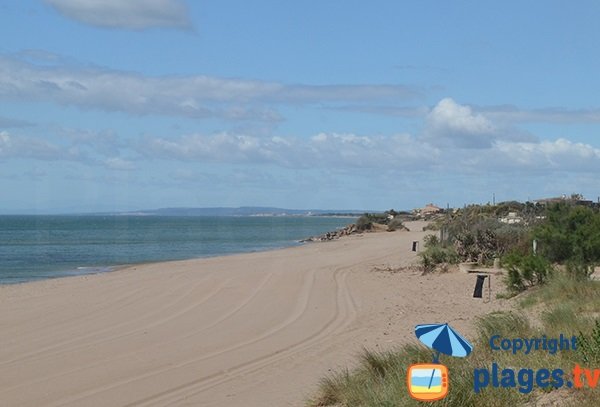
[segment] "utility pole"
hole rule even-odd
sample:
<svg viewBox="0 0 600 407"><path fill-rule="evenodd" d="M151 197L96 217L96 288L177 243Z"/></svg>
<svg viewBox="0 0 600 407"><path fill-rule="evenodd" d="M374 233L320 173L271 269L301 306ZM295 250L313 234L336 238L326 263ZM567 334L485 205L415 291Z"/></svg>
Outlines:
<svg viewBox="0 0 600 407"><path fill-rule="evenodd" d="M495 192L494 194L493 192L493 204L495 207L496 203Z"/></svg>

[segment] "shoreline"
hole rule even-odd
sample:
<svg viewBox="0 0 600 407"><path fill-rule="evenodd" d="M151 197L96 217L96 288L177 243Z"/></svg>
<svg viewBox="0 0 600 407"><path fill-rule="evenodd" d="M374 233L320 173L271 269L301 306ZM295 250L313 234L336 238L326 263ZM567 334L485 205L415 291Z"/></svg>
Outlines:
<svg viewBox="0 0 600 407"><path fill-rule="evenodd" d="M302 406L327 371L354 364L356 354L364 347L382 350L413 342L415 324L445 320L469 337L472 317L500 308L505 302L498 299L487 305L472 299L471 276L457 273L422 276L420 272L402 269L417 260L409 244L426 236L417 223L413 232L372 233L316 244L306 244L281 249L208 258L133 265L113 272L0 286L0 324L4 334L0 339L0 397L10 405L28 406L131 405L263 406L268 405ZM402 271L392 273L379 270L385 265Z"/></svg>
<svg viewBox="0 0 600 407"><path fill-rule="evenodd" d="M272 242L262 242L256 246L246 247L241 243L234 241L233 249L219 251L218 248L210 253L188 253L189 255L176 258L169 258L155 259L137 259L130 263L106 263L102 264L86 263L78 263L54 269L40 271L41 276L39 275L28 276L25 272L23 277L20 275L21 271L16 271L9 269L8 275L13 274L11 277L3 278L0 273L0 287L7 285L16 285L27 284L47 280L52 280L89 275L109 273L129 267L139 266L148 264L165 262L194 260L218 257L224 257L234 255L279 250L303 245L311 241L314 236L305 236L281 240L276 239ZM286 216L292 218L305 217L316 218L339 218L335 216L295 216ZM328 232L344 229L349 225L346 224L338 226L336 229L332 229ZM58 215L61 217L75 217L81 215ZM254 216L239 216L245 218L251 218ZM163 218L172 218L172 216L163 216ZM209 216L205 218L213 219L214 217ZM199 244L212 244L204 242ZM189 218L185 216L181 218ZM198 216L194 218L202 218ZM30 267L37 267L33 265Z"/></svg>
<svg viewBox="0 0 600 407"><path fill-rule="evenodd" d="M4 286L13 286L18 285L39 283L50 280L57 280L99 275L112 273L132 268L141 267L150 265L165 264L176 262L184 262L218 258L226 258L234 256L258 253L274 252L299 247L310 244L317 243L323 243L327 241L311 240L313 237L300 240L294 240L293 244L277 247L272 247L247 251L225 253L180 259L165 260L141 262L137 263L96 266L79 266L75 269L107 269L104 270L86 273L84 272L79 273L75 271L70 274L53 276L18 282L4 282L0 281L0 289ZM60 271L60 273L70 273L73 269L65 271Z"/></svg>

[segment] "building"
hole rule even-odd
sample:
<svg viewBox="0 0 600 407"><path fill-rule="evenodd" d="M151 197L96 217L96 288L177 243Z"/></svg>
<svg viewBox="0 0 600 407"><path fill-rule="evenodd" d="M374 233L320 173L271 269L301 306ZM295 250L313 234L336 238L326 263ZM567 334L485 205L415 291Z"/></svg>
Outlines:
<svg viewBox="0 0 600 407"><path fill-rule="evenodd" d="M430 203L425 206L425 207L418 209L415 210L417 216L421 218L428 218L433 216L441 212L443 210L442 209L435 205L431 203Z"/></svg>
<svg viewBox="0 0 600 407"><path fill-rule="evenodd" d="M519 224L523 222L523 218L520 216L518 216L516 212L509 212L507 216L498 218L499 222L507 224Z"/></svg>
<svg viewBox="0 0 600 407"><path fill-rule="evenodd" d="M582 195L578 194L573 194L569 196L563 194L561 197L544 198L544 199L535 200L534 203L546 206L549 205L559 203L568 203L578 205L589 206L593 206L594 202L590 200L586 200Z"/></svg>

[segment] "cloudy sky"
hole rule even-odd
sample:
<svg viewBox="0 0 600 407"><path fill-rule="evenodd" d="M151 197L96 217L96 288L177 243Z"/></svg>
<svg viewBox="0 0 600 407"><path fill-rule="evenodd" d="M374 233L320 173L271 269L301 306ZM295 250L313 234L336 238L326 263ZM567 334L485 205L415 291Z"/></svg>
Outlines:
<svg viewBox="0 0 600 407"><path fill-rule="evenodd" d="M563 1L526 2L352 1L326 1L42 0L4 1L0 6L0 213L44 213L122 210L180 206L198 207L255 205L297 208L374 209L405 209L431 202L459 207L466 203L514 199L525 200L578 192L594 200L600 195L600 29L600 4L585 0L571 6Z"/></svg>

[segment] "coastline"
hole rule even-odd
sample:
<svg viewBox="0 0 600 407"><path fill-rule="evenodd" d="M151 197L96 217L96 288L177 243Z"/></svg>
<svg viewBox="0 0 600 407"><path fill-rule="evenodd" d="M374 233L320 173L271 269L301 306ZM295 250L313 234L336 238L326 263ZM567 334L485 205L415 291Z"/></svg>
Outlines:
<svg viewBox="0 0 600 407"><path fill-rule="evenodd" d="M209 258L241 253L250 253L296 246L306 237L346 227L347 221L329 217L302 217L298 216L259 218L249 216L237 217L198 217L159 216L139 218L134 216L120 217L73 216L41 216L38 224L37 217L19 216L9 222L0 222L10 231L4 234L0 242L0 285L25 283L35 281L106 272L124 267L160 262Z"/></svg>
<svg viewBox="0 0 600 407"><path fill-rule="evenodd" d="M128 264L107 265L97 266L81 266L76 268L77 270L82 269L93 269L99 271L87 272L78 272L74 270L61 271L56 276L16 282L0 282L0 290L5 286L16 286L40 283L48 281L77 278L107 274L150 265L157 265L161 264L166 266L170 263L187 262L218 258L226 258L234 256L245 255L256 253L274 252L304 246L304 245L322 243L327 240L316 240L316 236L298 240L290 241L289 244L277 247L261 248L254 249L247 251L224 253L181 259L157 261L151 261Z"/></svg>
<svg viewBox="0 0 600 407"><path fill-rule="evenodd" d="M10 405L28 406L127 405L177 405L228 406L301 405L328 370L351 364L361 348L386 349L412 341L415 324L430 322L450 322L468 336L472 333L471 318L501 308L505 302L498 299L487 305L472 299L471 276L455 273L422 276L420 272L401 269L417 260L409 245L414 240L421 240L426 234L419 222L410 224L415 231L353 235L338 240L265 251L215 257L128 266L112 272L0 286L0 325L5 333L0 339L0 395ZM379 271L384 265L400 271L392 273Z"/></svg>

